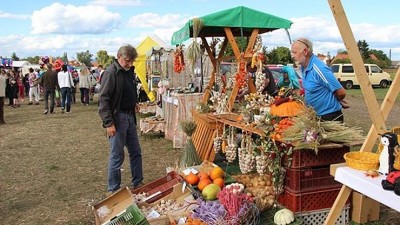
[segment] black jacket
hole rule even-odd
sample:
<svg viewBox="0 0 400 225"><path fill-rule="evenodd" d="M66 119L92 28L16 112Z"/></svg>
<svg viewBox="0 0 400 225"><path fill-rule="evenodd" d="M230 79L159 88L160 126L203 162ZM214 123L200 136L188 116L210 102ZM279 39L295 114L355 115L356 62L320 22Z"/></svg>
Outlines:
<svg viewBox="0 0 400 225"><path fill-rule="evenodd" d="M103 74L99 96L99 114L101 118L103 123L103 127L108 127L114 124L114 122L120 108L121 98L124 84L123 74L127 73L135 78L134 67L127 71L122 68L116 60L111 65L107 67ZM136 89L136 83L135 85L135 89ZM137 90L134 90L136 92ZM136 101L136 99L133 100Z"/></svg>

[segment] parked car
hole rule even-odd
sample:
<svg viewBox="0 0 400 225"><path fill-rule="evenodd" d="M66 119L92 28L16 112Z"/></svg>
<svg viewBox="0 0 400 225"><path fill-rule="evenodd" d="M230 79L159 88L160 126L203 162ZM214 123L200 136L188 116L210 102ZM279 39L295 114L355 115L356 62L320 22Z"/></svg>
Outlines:
<svg viewBox="0 0 400 225"><path fill-rule="evenodd" d="M358 81L352 64L332 64L331 67L332 71L337 79L341 82L342 86L346 89L351 89L355 86L360 86ZM368 77L372 86L379 86L382 88L387 88L392 82L390 75L386 72L385 72L375 64L364 64Z"/></svg>

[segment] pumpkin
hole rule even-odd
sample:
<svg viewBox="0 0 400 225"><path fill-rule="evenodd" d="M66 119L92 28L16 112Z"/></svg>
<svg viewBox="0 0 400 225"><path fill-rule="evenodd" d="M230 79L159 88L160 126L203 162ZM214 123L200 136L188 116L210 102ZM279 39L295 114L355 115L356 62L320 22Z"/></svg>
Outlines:
<svg viewBox="0 0 400 225"><path fill-rule="evenodd" d="M270 108L270 114L274 116L285 117L291 117L295 116L299 113L304 110L304 105L301 103L297 101L288 101L278 105L273 104Z"/></svg>
<svg viewBox="0 0 400 225"><path fill-rule="evenodd" d="M292 223L294 220L294 216L293 212L285 208L276 212L274 216L274 223L278 225L286 225Z"/></svg>

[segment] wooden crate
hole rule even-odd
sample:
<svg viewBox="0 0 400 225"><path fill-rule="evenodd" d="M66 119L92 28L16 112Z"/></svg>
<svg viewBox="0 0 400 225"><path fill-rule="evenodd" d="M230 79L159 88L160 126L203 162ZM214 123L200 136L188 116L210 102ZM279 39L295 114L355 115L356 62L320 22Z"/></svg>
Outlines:
<svg viewBox="0 0 400 225"><path fill-rule="evenodd" d="M214 138L216 137L217 131L217 127L215 118L210 114L204 114L197 112L193 110L192 113L192 117L196 123L197 127L192 137L193 143L199 156L202 161L207 160L213 162L215 157L215 153L213 145Z"/></svg>

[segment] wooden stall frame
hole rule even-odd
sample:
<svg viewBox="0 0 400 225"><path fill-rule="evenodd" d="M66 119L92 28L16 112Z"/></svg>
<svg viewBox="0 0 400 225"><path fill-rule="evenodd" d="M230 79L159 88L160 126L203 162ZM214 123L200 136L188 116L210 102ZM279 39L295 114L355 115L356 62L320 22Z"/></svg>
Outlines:
<svg viewBox="0 0 400 225"><path fill-rule="evenodd" d="M385 122L389 113L400 90L399 78L400 72L400 68L396 74L394 80L380 108L363 64L363 62L354 37L340 0L328 0L332 12L351 60L354 67L355 73L360 83L360 87L370 115L373 123L372 124L368 134L360 150L361 151L371 151L380 133L386 132L386 127ZM340 214L348 198L353 190L345 185L343 185L323 225L333 225ZM361 220L361 216L365 218L365 215L360 215L364 212L367 212L371 214L376 214L379 209L362 210L366 205L363 199L365 198L359 198L357 206L362 208L353 211L358 215L353 215L353 221L357 222ZM344 166L344 164L337 165L331 165L331 173L333 176L338 166ZM374 205L374 200L370 199Z"/></svg>
<svg viewBox="0 0 400 225"><path fill-rule="evenodd" d="M210 80L207 86L210 90L214 84L216 76L218 62L222 60L224 51L229 41L237 61L242 57L238 46L234 36L230 27L224 27L225 36L222 45L221 49L217 58L214 57L214 53L211 49L205 37L206 36L200 36L211 62L213 67ZM246 60L250 61L254 44L259 33L259 29L253 29L252 33L249 40L246 50L243 55ZM229 97L228 106L228 111L231 112L239 89L236 83ZM248 82L249 90L252 93L256 92L256 88L251 78L250 78ZM203 98L203 102L206 103L210 97L210 91L205 91Z"/></svg>

